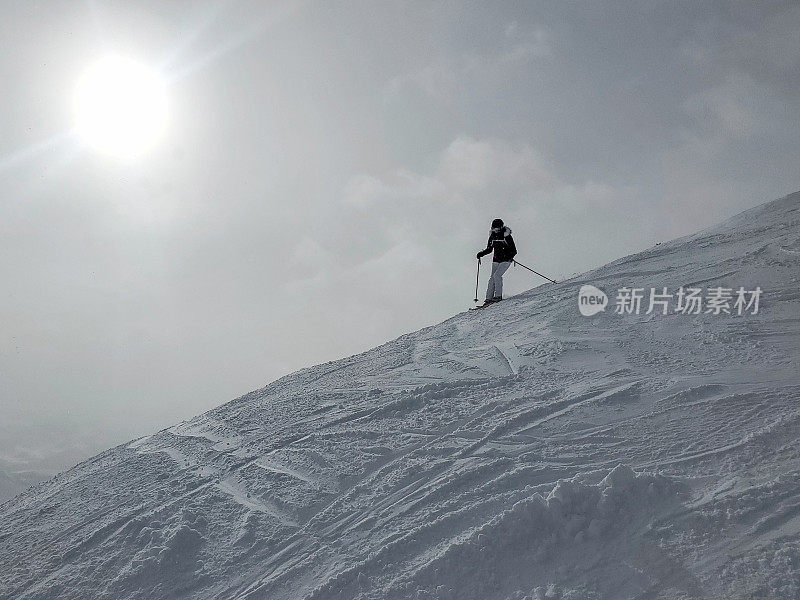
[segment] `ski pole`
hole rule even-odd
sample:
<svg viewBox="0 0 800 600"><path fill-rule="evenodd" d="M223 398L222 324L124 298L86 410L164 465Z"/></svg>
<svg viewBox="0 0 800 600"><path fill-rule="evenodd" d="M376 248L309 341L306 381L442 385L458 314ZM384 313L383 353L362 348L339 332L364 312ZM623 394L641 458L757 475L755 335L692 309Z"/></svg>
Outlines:
<svg viewBox="0 0 800 600"><path fill-rule="evenodd" d="M478 300L478 294L479 278L480 266L481 262L479 257L477 261L477 265L476 284L475 297L474 301L477 302Z"/></svg>
<svg viewBox="0 0 800 600"><path fill-rule="evenodd" d="M554 280L549 278L550 277L545 276L530 268L520 263L515 260L511 261L516 265L518 265L544 278L553 283L558 283Z"/></svg>

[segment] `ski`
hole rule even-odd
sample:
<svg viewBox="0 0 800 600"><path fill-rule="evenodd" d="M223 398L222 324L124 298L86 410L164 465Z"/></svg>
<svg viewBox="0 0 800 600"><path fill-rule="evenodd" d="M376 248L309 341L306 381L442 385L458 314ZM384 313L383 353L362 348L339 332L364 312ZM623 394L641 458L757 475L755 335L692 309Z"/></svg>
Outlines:
<svg viewBox="0 0 800 600"><path fill-rule="evenodd" d="M472 311L473 310L479 310L484 309L495 304L497 304L501 301L494 301L496 302L486 303L482 305L473 307L468 309L468 310Z"/></svg>

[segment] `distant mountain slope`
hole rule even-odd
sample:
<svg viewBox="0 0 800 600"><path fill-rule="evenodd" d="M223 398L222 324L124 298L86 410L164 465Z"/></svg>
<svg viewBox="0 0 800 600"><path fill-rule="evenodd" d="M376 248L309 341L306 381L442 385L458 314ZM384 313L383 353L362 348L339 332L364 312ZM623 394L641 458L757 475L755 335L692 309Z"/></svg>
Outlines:
<svg viewBox="0 0 800 600"><path fill-rule="evenodd" d="M14 403L0 403L3 417L0 421L0 504L32 485L49 479L55 474L79 463L125 438L117 432L98 431L95 424L83 421L67 423L63 416L30 414L24 415Z"/></svg>
<svg viewBox="0 0 800 600"><path fill-rule="evenodd" d="M0 599L371 599L418 598L502 600L508 598L800 598L800 227L800 193L755 208L718 226L621 259L567 282L539 287L482 311L464 313L356 356L300 371L189 421L103 453L0 506ZM614 301L618 288L762 288L759 314L642 314L618 315L611 306L591 318L579 315L577 293L584 283L599 287Z"/></svg>
<svg viewBox="0 0 800 600"><path fill-rule="evenodd" d="M35 484L49 479L52 475L31 471L16 472L14 471L9 472L0 470L0 502L11 498L31 486Z"/></svg>

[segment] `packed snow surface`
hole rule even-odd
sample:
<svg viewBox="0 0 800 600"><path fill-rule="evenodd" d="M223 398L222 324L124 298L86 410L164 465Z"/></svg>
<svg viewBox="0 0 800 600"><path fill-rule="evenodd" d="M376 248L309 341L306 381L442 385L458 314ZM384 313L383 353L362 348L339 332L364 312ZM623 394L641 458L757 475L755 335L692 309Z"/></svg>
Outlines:
<svg viewBox="0 0 800 600"><path fill-rule="evenodd" d="M0 599L146 599L151 598L316 600L339 599L581 599L800 598L800 360L800 192L754 209L709 230L654 247L569 281L541 286L481 311L468 312L353 357L300 371L191 420L106 452L0 505ZM617 289L624 288L763 288L758 314L660 314L616 314L612 308ZM608 292L609 307L591 318L578 313L577 292L586 283Z"/></svg>

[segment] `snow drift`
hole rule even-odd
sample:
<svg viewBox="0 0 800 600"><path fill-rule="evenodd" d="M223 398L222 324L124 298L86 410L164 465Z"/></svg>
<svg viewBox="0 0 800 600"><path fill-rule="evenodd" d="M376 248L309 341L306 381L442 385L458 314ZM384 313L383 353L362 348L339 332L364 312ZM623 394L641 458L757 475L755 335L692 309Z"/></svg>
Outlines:
<svg viewBox="0 0 800 600"><path fill-rule="evenodd" d="M800 597L800 384L798 380L800 305L800 193L741 214L717 227L649 249L563 283L539 287L483 311L464 313L356 356L300 371L189 421L103 453L0 505L0 599L386 599L795 598ZM741 314L616 314L610 309L588 318L578 312L577 295L581 285L593 285L612 296L617 288L763 288L759 313Z"/></svg>

